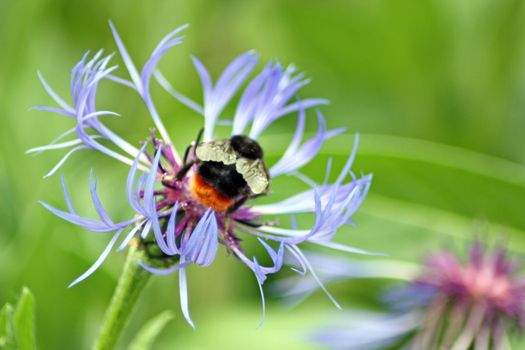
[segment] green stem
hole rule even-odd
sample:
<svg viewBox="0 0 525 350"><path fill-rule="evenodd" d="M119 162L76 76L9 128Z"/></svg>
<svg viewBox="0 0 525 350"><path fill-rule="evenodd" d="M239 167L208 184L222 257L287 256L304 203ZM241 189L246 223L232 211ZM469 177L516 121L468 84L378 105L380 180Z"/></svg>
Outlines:
<svg viewBox="0 0 525 350"><path fill-rule="evenodd" d="M122 275L121 275L109 306L106 312L104 323L102 325L100 334L92 349L95 350L109 350L113 349L127 322L141 293L149 280L151 274L136 263L138 259L147 263L148 259L144 251L130 246Z"/></svg>

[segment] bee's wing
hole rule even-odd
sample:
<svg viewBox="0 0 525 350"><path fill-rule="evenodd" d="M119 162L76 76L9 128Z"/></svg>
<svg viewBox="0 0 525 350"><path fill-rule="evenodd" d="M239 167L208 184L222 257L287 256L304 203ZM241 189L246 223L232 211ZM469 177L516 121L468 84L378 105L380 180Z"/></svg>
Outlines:
<svg viewBox="0 0 525 350"><path fill-rule="evenodd" d="M236 165L236 171L241 174L254 194L259 194L263 192L268 188L269 182L269 178L268 173L264 164L261 159L249 159L242 157L237 160Z"/></svg>
<svg viewBox="0 0 525 350"><path fill-rule="evenodd" d="M235 163L237 158L235 153L231 148L229 140L224 140L220 141L214 141L202 143L197 146L196 150L196 154L199 159L203 161L210 161L221 162L227 165Z"/></svg>

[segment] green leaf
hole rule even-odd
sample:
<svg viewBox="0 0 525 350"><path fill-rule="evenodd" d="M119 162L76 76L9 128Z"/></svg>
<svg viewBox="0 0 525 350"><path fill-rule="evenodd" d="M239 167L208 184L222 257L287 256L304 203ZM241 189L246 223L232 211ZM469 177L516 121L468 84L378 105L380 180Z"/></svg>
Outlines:
<svg viewBox="0 0 525 350"><path fill-rule="evenodd" d="M168 322L174 318L174 314L170 311L165 311L160 314L146 323L131 343L128 349L131 350L146 350L150 349L153 342L163 329Z"/></svg>
<svg viewBox="0 0 525 350"><path fill-rule="evenodd" d="M16 349L16 341L15 339L12 325L13 309L12 305L7 303L0 311L0 349L10 350L12 349Z"/></svg>
<svg viewBox="0 0 525 350"><path fill-rule="evenodd" d="M21 296L14 312L13 319L14 328L18 345L18 349L23 350L31 350L35 349L34 328L34 306L35 304L34 297L28 288L24 287L22 291Z"/></svg>

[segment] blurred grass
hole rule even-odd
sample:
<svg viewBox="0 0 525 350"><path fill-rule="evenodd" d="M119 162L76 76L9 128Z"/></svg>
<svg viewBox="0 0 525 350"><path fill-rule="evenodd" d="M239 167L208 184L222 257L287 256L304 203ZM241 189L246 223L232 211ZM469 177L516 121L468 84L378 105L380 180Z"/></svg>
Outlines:
<svg viewBox="0 0 525 350"><path fill-rule="evenodd" d="M264 60L277 57L284 63L294 62L313 79L302 95L328 97L332 103L323 110L331 127L347 127L350 133L328 143L320 158L304 169L308 175L321 180L328 156L335 154L334 165L341 165L352 143L351 133L359 131L363 136L354 171L374 172L374 182L370 196L354 219L358 226L341 232L341 241L370 250L386 252L397 258L415 261L431 249L445 245L460 249L477 231L489 240L505 238L513 252L525 251L525 217L522 213L525 196L524 88L525 84L525 2L517 0L429 0L417 2L406 0L301 1L297 0L254 2L235 0L206 1L101 1L30 0L0 2L0 112L2 116L0 159L0 304L15 298L22 285L29 285L37 300L37 337L41 349L86 348L95 334L123 263L123 256L113 255L91 279L70 290L65 286L91 264L106 243L106 237L92 236L50 215L36 203L37 198L62 205L58 178L40 179L61 156L52 153L31 157L24 154L25 149L49 142L70 124L59 117L27 110L33 105L50 103L35 75L39 68L52 86L66 97L70 70L87 49L115 51L107 21L112 18L136 62L143 62L159 39L172 28L191 22L186 41L162 62L163 72L178 89L197 99L202 93L188 56L191 52L203 60L215 76L232 57L247 49L256 48ZM144 296L126 338L131 339L141 324L166 308L175 309L176 319L165 328L158 348L169 348L175 343L190 349L239 347L304 349L300 332L315 324L332 305L320 294L291 312L270 301L265 327L255 330L259 320L258 290L252 274L221 251L217 263L207 269L190 271L190 304L198 329L193 332L180 316L175 278L156 278ZM73 156L63 169L79 211L89 212L87 176L92 167L101 181L101 192L101 197L117 218L127 216L122 183L126 167L87 151ZM118 111L124 116L110 123L132 143L142 139L152 123L142 105L129 90L108 84L101 88L100 107ZM183 149L199 130L202 120L155 87L155 100L178 147ZM273 134L261 139L271 161L276 159L281 141L293 132L294 118L289 118L270 129ZM370 305L360 288L377 290L379 285L335 285L335 294L346 305ZM289 179L276 179L273 189L281 195L300 187Z"/></svg>

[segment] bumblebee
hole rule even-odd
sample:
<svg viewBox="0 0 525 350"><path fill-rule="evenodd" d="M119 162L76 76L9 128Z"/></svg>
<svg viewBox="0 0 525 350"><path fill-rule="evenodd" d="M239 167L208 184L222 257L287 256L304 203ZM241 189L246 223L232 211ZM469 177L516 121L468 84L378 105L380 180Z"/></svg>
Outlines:
<svg viewBox="0 0 525 350"><path fill-rule="evenodd" d="M256 141L244 135L235 135L228 139L199 143L198 138L193 147L190 146L185 156L186 159L191 147L194 152L195 159L185 164L176 176L181 180L193 165L197 165L190 184L192 195L202 204L218 212L230 213L236 210L247 200L265 193L269 186L269 174L263 159L263 150Z"/></svg>

